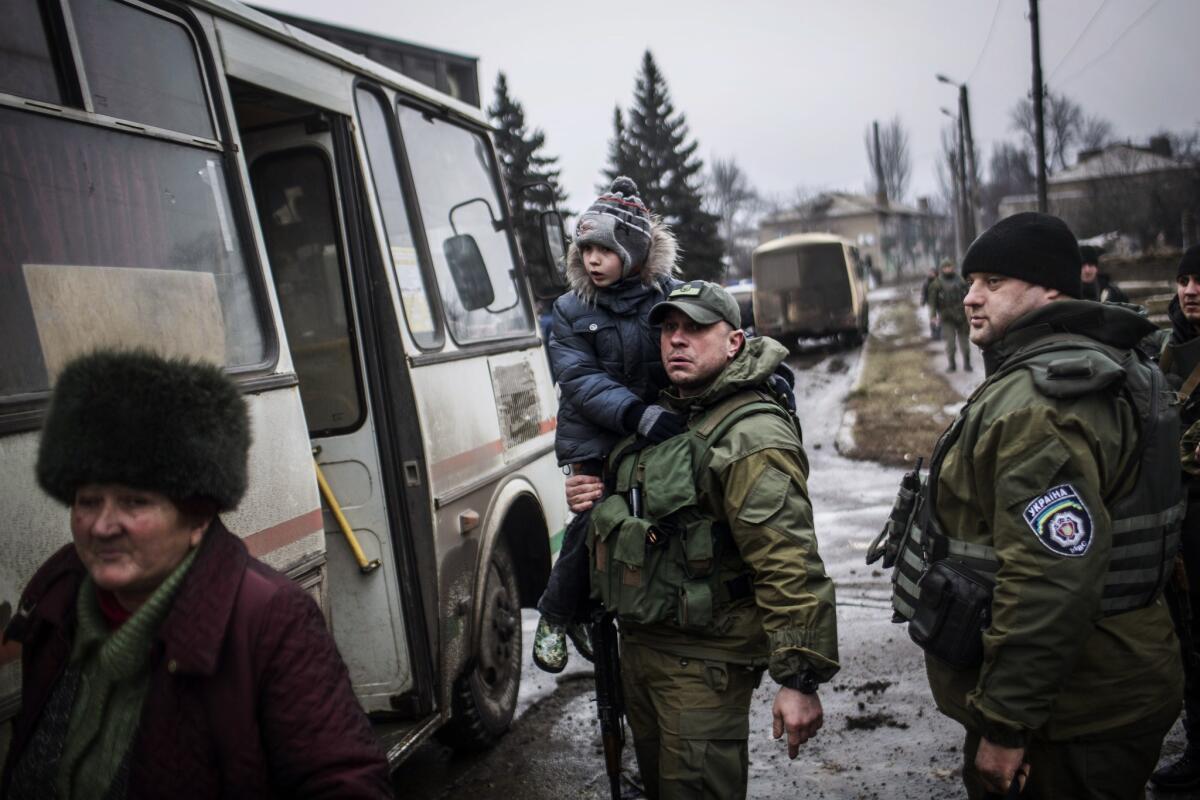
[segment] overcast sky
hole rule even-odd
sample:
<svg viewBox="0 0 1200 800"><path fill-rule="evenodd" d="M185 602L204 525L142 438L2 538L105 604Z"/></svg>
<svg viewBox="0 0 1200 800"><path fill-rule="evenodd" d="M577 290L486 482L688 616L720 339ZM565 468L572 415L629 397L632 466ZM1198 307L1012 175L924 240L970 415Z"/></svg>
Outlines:
<svg viewBox="0 0 1200 800"><path fill-rule="evenodd" d="M511 93L524 105L528 122L546 131L548 154L558 156L572 208L584 208L594 196L610 138L614 104L629 107L643 50L650 49L666 78L676 109L684 112L702 158L733 157L763 194L789 196L795 188L863 190L869 173L862 136L870 121L899 115L910 134L912 169L909 197L936 192L935 164L944 117L938 107L955 108L956 89L935 81L935 72L969 84L974 137L985 165L994 141L1016 140L1008 112L1032 85L1027 0L790 0L604 2L576 3L547 0L258 0L282 11L479 57L483 105L491 103L497 71L506 72ZM1196 129L1200 124L1200 5L1196 0L1043 0L1040 7L1043 76L1052 91L1067 93L1088 112L1111 120L1119 137L1141 142L1158 129Z"/></svg>

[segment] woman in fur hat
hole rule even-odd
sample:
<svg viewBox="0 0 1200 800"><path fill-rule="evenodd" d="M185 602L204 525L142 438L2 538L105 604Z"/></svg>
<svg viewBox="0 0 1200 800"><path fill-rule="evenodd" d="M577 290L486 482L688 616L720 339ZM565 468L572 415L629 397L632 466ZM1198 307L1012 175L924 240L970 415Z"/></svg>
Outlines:
<svg viewBox="0 0 1200 800"><path fill-rule="evenodd" d="M638 195L636 182L622 175L580 217L566 263L570 290L555 302L549 345L552 373L561 390L555 442L559 464L575 475L599 476L604 459L619 439L638 432L654 443L684 430L684 420L654 403L659 391L668 385L659 350L658 331L647 322L650 309L680 283L673 277L677 255L676 240L667 227L651 215ZM535 634L533 656L539 667L549 672L560 672L567 662L566 633L587 656L591 654L578 617L588 599L589 575L585 538L587 514L580 514L567 529L560 554L538 606L543 615Z"/></svg>
<svg viewBox="0 0 1200 800"><path fill-rule="evenodd" d="M293 582L253 558L216 515L236 507L246 489L250 433L244 400L220 368L141 352L100 352L72 361L57 380L40 443L36 477L44 490L70 508L72 542L57 552L36 572L4 637L22 644L22 707L16 719L0 788L5 798L59 798L390 797L387 762L352 691L347 672L315 602Z"/></svg>

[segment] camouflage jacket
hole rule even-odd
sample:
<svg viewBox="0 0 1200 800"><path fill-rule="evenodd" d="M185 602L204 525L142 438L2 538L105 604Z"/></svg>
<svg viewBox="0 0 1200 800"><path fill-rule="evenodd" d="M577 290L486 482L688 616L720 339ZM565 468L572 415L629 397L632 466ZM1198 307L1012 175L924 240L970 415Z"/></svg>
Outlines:
<svg viewBox="0 0 1200 800"><path fill-rule="evenodd" d="M956 273L948 277L942 274L932 281L928 287L926 300L932 313L938 314L944 323L948 322L952 324L961 325L966 325L966 315L963 302L968 290L967 284L961 276Z"/></svg>
<svg viewBox="0 0 1200 800"><path fill-rule="evenodd" d="M979 669L958 670L927 656L927 674L939 710L998 744L1022 746L1034 730L1053 740L1100 733L1130 732L1174 718L1180 706L1182 676L1179 651L1170 617L1161 597L1150 606L1112 616L1101 616L1100 601L1112 543L1110 505L1129 491L1136 479L1129 468L1138 451L1138 418L1127 398L1109 389L1071 397L1052 397L1039 388L1030 370L1017 369L981 385L962 412L961 432L942 458L935 486L935 515L942 532L952 539L994 547L999 564L993 596L991 625L984 633L984 662ZM1132 348L1152 327L1142 317L1124 308L1061 300L1034 311L1015 321L1003 339L984 352L989 375L1054 332L1081 334L1115 347ZM1056 506L1066 496L1085 519L1070 548L1051 536L1053 519L1042 520L1038 512Z"/></svg>
<svg viewBox="0 0 1200 800"><path fill-rule="evenodd" d="M820 681L827 681L839 670L834 587L819 557L807 487L808 464L797 426L777 414L755 414L738 420L712 444L711 457L697 481L698 504L715 520L727 523L737 550L729 567L750 574L754 596L731 601L714 610L714 622L702 633L690 633L666 624L640 625L622 622L622 634L633 641L680 656L767 667L778 682L809 669ZM684 398L668 389L659 401L697 421L704 411L747 387L760 387L787 355L786 349L770 338L749 339L743 350L700 396ZM654 492L654 485L647 483L647 496Z"/></svg>

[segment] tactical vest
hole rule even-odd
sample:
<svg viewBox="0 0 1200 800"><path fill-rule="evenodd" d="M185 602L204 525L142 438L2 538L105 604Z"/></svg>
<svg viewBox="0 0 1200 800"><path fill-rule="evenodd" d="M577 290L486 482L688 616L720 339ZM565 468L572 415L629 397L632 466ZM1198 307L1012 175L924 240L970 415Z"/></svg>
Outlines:
<svg viewBox="0 0 1200 800"><path fill-rule="evenodd" d="M1185 501L1178 466L1179 418L1162 372L1140 352L1110 347L1084 336L1056 333L1024 353L1017 354L973 393L967 404L936 445L928 477L923 482L918 506L914 511L893 572L893 606L902 622L912 619L920 594L919 580L929 564L946 558L962 563L993 586L999 564L992 546L965 542L943 534L936 518L936 487L942 462L959 435L970 405L986 394L986 388L1017 369L1029 369L1038 390L1052 398L1071 398L1104 390L1127 397L1136 411L1140 431L1137 454L1115 485L1124 484L1130 470L1137 469L1136 485L1122 497L1105 503L1111 519L1111 554L1099 608L1103 616L1112 616L1151 605L1157 598L1171 573L1170 567L1178 551Z"/></svg>
<svg viewBox="0 0 1200 800"><path fill-rule="evenodd" d="M696 487L712 459L712 448L736 423L753 414L772 413L787 419L799 434L798 422L775 400L760 391L743 390L712 406L691 422L689 432L640 450L636 439L628 439L617 446L609 460L610 495L592 510L588 541L591 558L591 595L623 619L642 624L666 623L685 630L700 631L710 626L720 606L753 594L751 576L734 543L728 525L701 507Z"/></svg>

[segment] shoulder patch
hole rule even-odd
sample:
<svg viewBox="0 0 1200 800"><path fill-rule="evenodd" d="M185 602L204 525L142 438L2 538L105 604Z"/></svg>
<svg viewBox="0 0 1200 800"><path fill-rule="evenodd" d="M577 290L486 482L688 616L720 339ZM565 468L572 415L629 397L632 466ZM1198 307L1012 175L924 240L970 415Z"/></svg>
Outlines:
<svg viewBox="0 0 1200 800"><path fill-rule="evenodd" d="M1026 508L1023 515L1027 524L1041 543L1051 551L1062 556L1077 557L1087 553L1093 538L1093 523L1089 510L1072 485L1064 484L1053 488L1033 500Z"/></svg>

